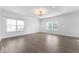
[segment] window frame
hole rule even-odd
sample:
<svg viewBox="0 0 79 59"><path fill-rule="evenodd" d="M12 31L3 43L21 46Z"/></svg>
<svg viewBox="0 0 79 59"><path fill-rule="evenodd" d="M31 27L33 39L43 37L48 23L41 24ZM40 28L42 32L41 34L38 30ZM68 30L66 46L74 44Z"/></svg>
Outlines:
<svg viewBox="0 0 79 59"><path fill-rule="evenodd" d="M6 32L20 32L24 31L24 24L25 26L24 20L18 19L7 18L6 20ZM16 23L15 27L16 27L15 31L8 31L8 28L9 24L7 23L8 21L7 22L8 19L12 20L16 20ZM23 21L23 29L22 30L18 30L17 28L19 25L17 23L19 20Z"/></svg>
<svg viewBox="0 0 79 59"><path fill-rule="evenodd" d="M58 29L58 22L56 21L48 21L47 24L47 30L50 31L57 31ZM50 23L51 25L51 29L49 29L50 24L49 26Z"/></svg>

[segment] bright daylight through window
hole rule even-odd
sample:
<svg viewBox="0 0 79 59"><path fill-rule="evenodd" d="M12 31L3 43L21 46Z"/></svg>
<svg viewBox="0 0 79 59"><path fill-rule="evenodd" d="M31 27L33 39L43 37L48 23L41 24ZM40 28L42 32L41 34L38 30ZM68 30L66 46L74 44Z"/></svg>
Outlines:
<svg viewBox="0 0 79 59"><path fill-rule="evenodd" d="M6 29L7 27L7 32L11 32L22 31L24 30L24 20L20 20L12 19L7 19L6 22L6 26L7 24Z"/></svg>

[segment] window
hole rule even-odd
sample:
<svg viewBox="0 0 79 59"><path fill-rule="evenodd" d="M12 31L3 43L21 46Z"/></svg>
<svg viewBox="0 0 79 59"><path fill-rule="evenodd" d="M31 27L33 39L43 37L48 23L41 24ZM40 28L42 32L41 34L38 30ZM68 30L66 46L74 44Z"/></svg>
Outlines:
<svg viewBox="0 0 79 59"><path fill-rule="evenodd" d="M47 22L47 30L52 31L53 27L53 23L51 22Z"/></svg>
<svg viewBox="0 0 79 59"><path fill-rule="evenodd" d="M24 29L24 21L22 20L8 19L7 20L6 22L7 26L7 32L12 32L19 31L23 31Z"/></svg>
<svg viewBox="0 0 79 59"><path fill-rule="evenodd" d="M16 20L12 19L7 19L7 32L12 32L16 31Z"/></svg>
<svg viewBox="0 0 79 59"><path fill-rule="evenodd" d="M17 31L23 31L24 27L24 21L20 20L17 20Z"/></svg>
<svg viewBox="0 0 79 59"><path fill-rule="evenodd" d="M56 31L58 28L58 24L57 26L58 22L54 21L55 22L47 22L47 30L50 31Z"/></svg>

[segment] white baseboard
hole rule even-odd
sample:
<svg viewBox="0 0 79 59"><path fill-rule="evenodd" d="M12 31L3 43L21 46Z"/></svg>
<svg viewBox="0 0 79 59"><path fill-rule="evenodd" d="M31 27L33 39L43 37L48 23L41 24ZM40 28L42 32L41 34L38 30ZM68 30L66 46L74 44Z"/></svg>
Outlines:
<svg viewBox="0 0 79 59"><path fill-rule="evenodd" d="M31 33L26 33L14 36L7 36L0 38L3 39L10 38L19 36L28 35L36 33L37 33L39 32L35 32Z"/></svg>
<svg viewBox="0 0 79 59"><path fill-rule="evenodd" d="M79 38L79 36L75 35L77 36L73 35L62 34L54 33L42 32L43 33L53 34L58 35L66 36L71 37Z"/></svg>

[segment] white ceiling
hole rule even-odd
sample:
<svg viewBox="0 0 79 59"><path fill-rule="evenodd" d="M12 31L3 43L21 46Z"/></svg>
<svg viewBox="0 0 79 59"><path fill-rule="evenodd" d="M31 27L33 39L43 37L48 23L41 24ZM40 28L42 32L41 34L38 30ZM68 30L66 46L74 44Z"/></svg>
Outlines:
<svg viewBox="0 0 79 59"><path fill-rule="evenodd" d="M47 17L51 17L56 16L61 14L75 11L79 10L79 7L77 6L54 6L56 7L48 6L4 6L0 7L1 10L4 10L16 13L22 15L27 16L38 17L34 12L34 10L40 7L42 7L46 9L47 10L47 14L43 15L41 18Z"/></svg>

